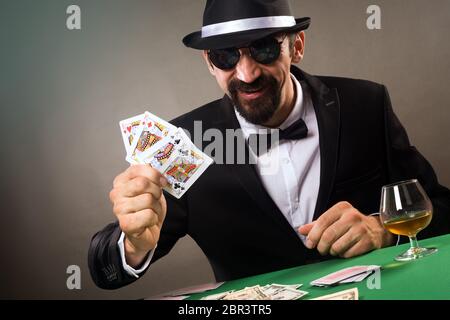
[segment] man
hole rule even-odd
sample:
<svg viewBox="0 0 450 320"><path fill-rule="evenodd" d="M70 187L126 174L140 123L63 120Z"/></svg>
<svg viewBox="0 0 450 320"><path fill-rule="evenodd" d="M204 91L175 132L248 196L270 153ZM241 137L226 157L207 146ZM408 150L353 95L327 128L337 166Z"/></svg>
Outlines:
<svg viewBox="0 0 450 320"><path fill-rule="evenodd" d="M378 211L381 185L418 177L434 203L434 216L430 226L421 233L422 237L448 233L450 224L450 191L438 184L434 171L426 160L409 143L406 133L393 112L386 87L372 82L331 77L314 77L293 66L303 59L305 44L305 29L309 27L310 18L294 19L287 1L239 0L207 0L202 31L192 33L182 39L186 46L202 50L209 70L225 93L223 97L176 119L171 123L194 133L194 121L202 120L202 130L217 129L224 134L231 129L242 129L243 137L247 142L256 130L262 128L279 129L279 143L256 155L257 163L232 163L212 165L180 200L162 192L162 188L167 182L157 171L148 166L132 166L116 177L110 196L118 221L107 226L93 237L89 253L89 266L94 282L102 288L117 288L133 282L145 272L149 265L169 252L178 239L188 234L197 242L209 260L218 281L228 280L304 264L335 256L348 258L396 243L396 238L384 229L377 216L371 215ZM261 161L269 162L281 160L277 170L266 175Z"/></svg>

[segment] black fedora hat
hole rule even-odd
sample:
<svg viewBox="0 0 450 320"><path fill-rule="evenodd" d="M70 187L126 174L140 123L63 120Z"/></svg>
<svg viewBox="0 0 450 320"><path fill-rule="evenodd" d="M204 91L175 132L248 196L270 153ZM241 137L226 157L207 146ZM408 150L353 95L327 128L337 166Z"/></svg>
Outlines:
<svg viewBox="0 0 450 320"><path fill-rule="evenodd" d="M310 18L307 17L295 19L292 13L288 0L207 0L203 17L203 26L201 30L187 35L183 39L183 43L188 47L205 50L208 49L220 49L245 45L250 42L256 40L281 32L296 32L307 29L310 23Z"/></svg>

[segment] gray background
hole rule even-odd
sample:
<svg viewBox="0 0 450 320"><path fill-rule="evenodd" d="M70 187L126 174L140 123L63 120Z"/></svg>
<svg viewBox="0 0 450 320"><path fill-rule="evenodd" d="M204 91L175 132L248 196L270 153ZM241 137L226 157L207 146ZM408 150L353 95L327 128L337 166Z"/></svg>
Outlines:
<svg viewBox="0 0 450 320"><path fill-rule="evenodd" d="M96 288L89 277L87 266L87 251L91 235L113 219L108 196L113 178L127 167L118 125L119 120L149 110L168 120L222 95L204 65L199 52L182 47L181 37L201 26L203 1L182 0L114 1L0 1L0 91L2 152L1 167L0 298L140 298L171 289L213 280L208 262L190 238L180 241L170 255L155 264L143 279L126 288L110 292ZM368 1L354 0L292 0L295 16L311 16L313 23L307 34L306 58L300 66L310 73L366 78L386 84L390 91L395 110L408 131L412 141L434 166L442 184L450 185L450 150L447 145L450 135L449 83L450 45L448 40L450 0L421 1L413 0ZM366 28L366 9L369 4L379 4L382 10L382 30L372 32ZM66 30L66 7L74 3L80 5L82 12L82 31ZM66 267L72 264L81 266L82 290L69 291L66 287Z"/></svg>

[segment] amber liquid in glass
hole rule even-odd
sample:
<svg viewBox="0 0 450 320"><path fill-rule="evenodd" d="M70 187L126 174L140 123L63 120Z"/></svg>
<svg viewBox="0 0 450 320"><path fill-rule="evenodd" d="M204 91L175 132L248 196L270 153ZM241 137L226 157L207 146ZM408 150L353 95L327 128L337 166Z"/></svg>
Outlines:
<svg viewBox="0 0 450 320"><path fill-rule="evenodd" d="M418 232L427 227L430 222L432 218L432 211L421 211L416 213L405 216L384 221L384 227L392 233L399 235L410 236L415 236Z"/></svg>

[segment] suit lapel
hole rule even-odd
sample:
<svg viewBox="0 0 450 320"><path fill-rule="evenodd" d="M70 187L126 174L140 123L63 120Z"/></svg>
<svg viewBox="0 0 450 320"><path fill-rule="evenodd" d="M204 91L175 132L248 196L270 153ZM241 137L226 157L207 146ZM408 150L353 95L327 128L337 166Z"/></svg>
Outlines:
<svg viewBox="0 0 450 320"><path fill-rule="evenodd" d="M320 186L314 214L314 221L324 212L328 209L328 204L334 183L337 165L337 161L339 146L340 118L340 104L337 89L330 89L317 78L295 68L293 71L294 75L298 76L307 82L311 90L311 94L319 128L319 139L321 162Z"/></svg>

